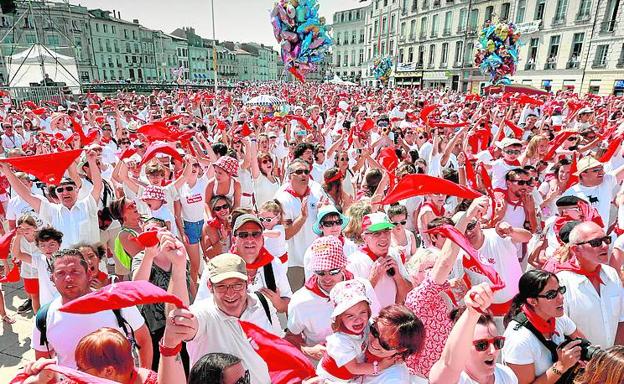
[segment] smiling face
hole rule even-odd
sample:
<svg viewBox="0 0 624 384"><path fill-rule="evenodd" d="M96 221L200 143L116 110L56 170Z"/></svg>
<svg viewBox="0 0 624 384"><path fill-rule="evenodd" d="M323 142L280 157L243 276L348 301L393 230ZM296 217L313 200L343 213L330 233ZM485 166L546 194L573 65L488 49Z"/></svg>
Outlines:
<svg viewBox="0 0 624 384"><path fill-rule="evenodd" d="M24 237L30 242L34 241L36 231L36 227L34 227L26 223L22 223L19 225L19 229Z"/></svg>
<svg viewBox="0 0 624 384"><path fill-rule="evenodd" d="M208 283L213 293L215 303L219 309L228 315L236 317L240 316L246 305L247 286L247 282L236 278L229 278L214 284Z"/></svg>
<svg viewBox="0 0 624 384"><path fill-rule="evenodd" d="M89 289L89 276L85 267L80 262L82 257L78 255L68 255L54 260L54 271L51 276L52 281L65 302L75 299L85 294Z"/></svg>
<svg viewBox="0 0 624 384"><path fill-rule="evenodd" d="M40 241L37 245L41 252L48 257L49 257L54 253L60 249L60 244L57 240L49 239L51 240Z"/></svg>
<svg viewBox="0 0 624 384"><path fill-rule="evenodd" d="M57 187L56 192L57 195L61 204L70 209L76 203L78 196L78 190L75 184L62 184Z"/></svg>
<svg viewBox="0 0 624 384"><path fill-rule="evenodd" d="M591 222L583 223L583 227L576 230L582 231L578 237L578 239L572 247L572 251L577 258L580 266L584 270L589 271L593 271L597 268L599 264L607 264L609 259L609 245L604 242L606 241L601 241L599 246L593 247L590 243L580 244L581 243L596 239L601 239L606 236L605 231L599 226Z"/></svg>
<svg viewBox="0 0 624 384"><path fill-rule="evenodd" d="M597 186L603 182L605 174L603 165L601 165L588 169L582 172L579 177L582 185L590 187Z"/></svg>
<svg viewBox="0 0 624 384"><path fill-rule="evenodd" d="M375 255L380 256L386 256L390 245L391 234L390 229L386 229L372 233L364 232L362 236L366 245Z"/></svg>
<svg viewBox="0 0 624 384"><path fill-rule="evenodd" d="M255 261L264 243L262 233L262 228L257 225L259 224L252 222L247 222L241 226L233 237L233 244L236 250L235 253L244 259L246 263L251 263ZM256 237L250 235L245 238L243 238L237 235L241 233L253 234L260 233L260 235Z"/></svg>
<svg viewBox="0 0 624 384"><path fill-rule="evenodd" d="M97 255L93 250L91 247L83 247L79 249L79 250L83 256L83 257L87 262L89 270L89 271L93 277L96 274L99 269L99 259Z"/></svg>
<svg viewBox="0 0 624 384"><path fill-rule="evenodd" d="M273 160L269 157L262 157L264 158L258 160L259 166L260 169L263 174L268 175L272 175L272 174L274 167Z"/></svg>
<svg viewBox="0 0 624 384"><path fill-rule="evenodd" d="M228 218L230 214L230 209L231 209L230 205L227 200L223 199L219 199L221 200L216 201L213 206L212 205L211 212L212 216L217 218L222 221L227 221Z"/></svg>
<svg viewBox="0 0 624 384"><path fill-rule="evenodd" d="M230 177L225 170L217 166L215 166L214 169L215 179L220 183L224 183L228 181Z"/></svg>
<svg viewBox="0 0 624 384"><path fill-rule="evenodd" d="M368 325L368 321L370 316L370 308L368 303L364 301L358 303L351 307L341 314L337 320L342 322L342 326L350 333L361 334Z"/></svg>
<svg viewBox="0 0 624 384"><path fill-rule="evenodd" d="M466 361L466 370L472 377L482 377L486 375L493 375L497 360L500 350L496 349L493 343L489 343L487 349L484 351L478 351L474 346ZM499 336L494 323L487 323L487 325L477 324L474 331L473 341L484 340L490 341L493 338Z"/></svg>
<svg viewBox="0 0 624 384"><path fill-rule="evenodd" d="M341 235L342 231L342 227L341 218L338 214L334 213L329 213L322 218L319 226L322 232L323 236L327 236L332 235L337 237Z"/></svg>

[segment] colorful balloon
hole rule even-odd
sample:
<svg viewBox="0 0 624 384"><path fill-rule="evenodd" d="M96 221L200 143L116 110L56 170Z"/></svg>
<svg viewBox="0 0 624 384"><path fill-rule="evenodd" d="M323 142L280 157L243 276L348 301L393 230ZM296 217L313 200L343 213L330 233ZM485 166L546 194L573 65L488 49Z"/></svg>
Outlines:
<svg viewBox="0 0 624 384"><path fill-rule="evenodd" d="M478 48L475 53L475 65L479 67L481 71L484 75L489 75L491 84L508 84L512 82L508 76L514 74L516 70L518 61L518 43L520 35L513 23L508 23L500 21L496 23L488 21L482 29L477 44Z"/></svg>

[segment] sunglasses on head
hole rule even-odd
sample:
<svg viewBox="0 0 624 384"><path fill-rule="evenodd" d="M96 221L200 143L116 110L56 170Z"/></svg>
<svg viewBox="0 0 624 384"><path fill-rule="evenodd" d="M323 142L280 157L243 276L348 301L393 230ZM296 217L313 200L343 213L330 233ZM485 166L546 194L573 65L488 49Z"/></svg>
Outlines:
<svg viewBox="0 0 624 384"><path fill-rule="evenodd" d="M474 340L473 345L476 351L481 352L488 350L490 345L493 345L496 350L502 349L504 345L505 337L501 336L491 338L487 339Z"/></svg>
<svg viewBox="0 0 624 384"><path fill-rule="evenodd" d="M321 222L321 225L326 228L330 228L334 226L340 226L343 224L343 220L340 218L336 220L326 220Z"/></svg>
<svg viewBox="0 0 624 384"><path fill-rule="evenodd" d="M566 290L567 290L565 286L561 286L557 289L548 291L544 294L535 296L539 298L544 298L548 300L552 300L556 298L559 293L564 294L565 294Z"/></svg>
<svg viewBox="0 0 624 384"><path fill-rule="evenodd" d="M55 190L57 194L65 191L70 192L74 191L75 187L70 185L63 187L57 187Z"/></svg>
<svg viewBox="0 0 624 384"><path fill-rule="evenodd" d="M292 172L293 173L297 175L308 175L310 174L310 170L306 169L299 169Z"/></svg>
<svg viewBox="0 0 624 384"><path fill-rule="evenodd" d="M371 324L369 330L370 328L370 333L374 338L378 340L379 345L386 351L391 351L395 349L381 339L380 334L376 326L376 324Z"/></svg>
<svg viewBox="0 0 624 384"><path fill-rule="evenodd" d="M333 276L338 275L341 271L343 269L339 268L335 268L337 269L333 269L325 271L315 271L314 274L320 277L327 276Z"/></svg>
<svg viewBox="0 0 624 384"><path fill-rule="evenodd" d="M607 245L610 245L612 241L611 237L607 235L603 237L597 238L582 242L575 244L578 245L589 244L591 247L595 248L600 247L603 243Z"/></svg>
<svg viewBox="0 0 624 384"><path fill-rule="evenodd" d="M214 212L218 212L225 209L229 209L230 208L229 204L223 204L225 205L215 206L213 209Z"/></svg>
<svg viewBox="0 0 624 384"><path fill-rule="evenodd" d="M258 231L255 231L251 232L239 232L236 234L234 235L242 239L247 239L248 237L252 237L253 239L257 239L261 237L262 236L262 232Z"/></svg>

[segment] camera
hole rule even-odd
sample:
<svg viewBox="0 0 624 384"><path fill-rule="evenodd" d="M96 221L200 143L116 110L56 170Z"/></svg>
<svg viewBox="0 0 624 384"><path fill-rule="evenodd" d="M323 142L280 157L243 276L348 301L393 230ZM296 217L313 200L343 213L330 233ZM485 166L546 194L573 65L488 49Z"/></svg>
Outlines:
<svg viewBox="0 0 624 384"><path fill-rule="evenodd" d="M601 352L601 348L597 345L593 345L589 340L582 338L567 338L563 343L559 345L559 349L564 347L571 342L578 340L582 341L578 345L581 349L581 355L580 360L586 362L592 359L597 353Z"/></svg>

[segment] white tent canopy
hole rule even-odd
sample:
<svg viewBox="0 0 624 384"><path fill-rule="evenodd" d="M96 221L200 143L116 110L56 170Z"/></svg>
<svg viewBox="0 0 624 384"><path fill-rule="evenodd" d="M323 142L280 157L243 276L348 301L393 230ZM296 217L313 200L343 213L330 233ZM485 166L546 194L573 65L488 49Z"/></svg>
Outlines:
<svg viewBox="0 0 624 384"><path fill-rule="evenodd" d="M30 83L40 83L44 77L43 73L47 74L52 81L57 82L62 82L69 86L79 86L77 66L74 58L57 53L42 45L35 43L32 47L11 56L5 57L10 87L30 86Z"/></svg>
<svg viewBox="0 0 624 384"><path fill-rule="evenodd" d="M354 83L349 81L345 81L341 79L338 75L334 75L334 77L332 80L328 81L333 84L348 85L357 85Z"/></svg>

